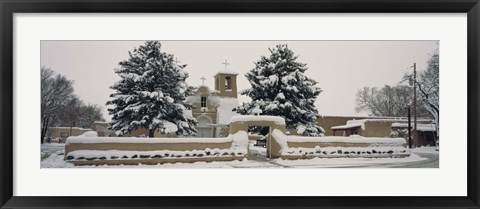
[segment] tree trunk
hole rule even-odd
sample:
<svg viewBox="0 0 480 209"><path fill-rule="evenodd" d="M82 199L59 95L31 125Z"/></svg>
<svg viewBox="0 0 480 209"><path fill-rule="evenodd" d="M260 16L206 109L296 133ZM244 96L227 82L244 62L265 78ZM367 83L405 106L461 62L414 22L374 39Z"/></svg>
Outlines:
<svg viewBox="0 0 480 209"><path fill-rule="evenodd" d="M149 132L149 138L153 138L154 136L154 134L155 130L153 129L154 130L150 129Z"/></svg>
<svg viewBox="0 0 480 209"><path fill-rule="evenodd" d="M49 122L49 118L45 118L42 123L41 132L41 144L43 144L44 140L45 137L48 130Z"/></svg>
<svg viewBox="0 0 480 209"><path fill-rule="evenodd" d="M41 131L41 144L43 144L43 140L46 134L45 128L44 128L42 124Z"/></svg>
<svg viewBox="0 0 480 209"><path fill-rule="evenodd" d="M45 128L42 127L41 130L41 144L43 144L44 140L43 140L46 134Z"/></svg>

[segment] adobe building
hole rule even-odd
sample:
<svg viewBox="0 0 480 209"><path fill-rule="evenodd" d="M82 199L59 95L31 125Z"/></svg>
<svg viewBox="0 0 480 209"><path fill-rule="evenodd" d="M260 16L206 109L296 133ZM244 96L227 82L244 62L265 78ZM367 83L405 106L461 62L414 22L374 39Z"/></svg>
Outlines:
<svg viewBox="0 0 480 209"><path fill-rule="evenodd" d="M47 136L45 141L48 142L64 143L66 139L70 136L78 136L88 131L92 131L92 129L83 128L77 127L49 127L48 130Z"/></svg>
<svg viewBox="0 0 480 209"><path fill-rule="evenodd" d="M69 136L78 136L88 131L96 131L98 135L98 136L102 137L106 136L106 137L114 135L112 131L108 129L109 124L107 122L103 121L94 121L91 127L92 128L70 127L49 127L48 129L46 142L64 143Z"/></svg>
<svg viewBox="0 0 480 209"><path fill-rule="evenodd" d="M402 137L408 140L408 120L404 118L373 118L372 117L365 119L359 119L347 120L345 124L329 127L332 132L332 136L343 136L358 135L366 137ZM414 146L427 146L425 145L435 146L438 139L436 137L436 128L432 121L427 119L417 120L417 129L411 132L413 140L412 142ZM413 130L413 122L410 123Z"/></svg>
<svg viewBox="0 0 480 209"><path fill-rule="evenodd" d="M425 146L429 145L432 146L436 146L438 140L436 126L434 123L418 123L417 121L417 124L416 131L412 132L412 134L416 134L416 141L412 142L417 146ZM392 126L392 132L395 133L399 133L398 136L402 138L402 134L404 138L408 139L408 134L407 136L408 128L408 122L403 122L405 123L393 123ZM411 128L413 129L414 124L411 121Z"/></svg>
<svg viewBox="0 0 480 209"><path fill-rule="evenodd" d="M333 130L330 128L332 127L346 124L348 120L357 120L370 118L372 117L365 117L347 116L320 116L322 117L318 117L315 124L323 128L325 132L324 133L325 136L333 136Z"/></svg>

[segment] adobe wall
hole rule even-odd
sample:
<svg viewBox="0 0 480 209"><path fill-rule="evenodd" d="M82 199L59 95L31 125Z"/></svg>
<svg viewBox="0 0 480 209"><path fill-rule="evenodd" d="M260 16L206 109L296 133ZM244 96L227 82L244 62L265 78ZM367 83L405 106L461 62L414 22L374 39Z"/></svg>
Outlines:
<svg viewBox="0 0 480 209"><path fill-rule="evenodd" d="M393 122L391 121L366 121L364 124L364 129L360 129L359 131L359 135L366 137L390 137L390 135L392 128L391 126Z"/></svg>
<svg viewBox="0 0 480 209"><path fill-rule="evenodd" d="M223 157L207 157L185 158L186 157L178 158L171 158L167 159L163 158L145 159L125 160L94 160L90 161L80 160L74 160L68 161L77 166L88 165L136 165L140 164L147 165L154 165L168 163L175 163L179 162L184 163L192 163L201 161L202 162L226 161L241 160L245 158L244 156L229 156Z"/></svg>
<svg viewBox="0 0 480 209"><path fill-rule="evenodd" d="M282 153L281 158L284 159L294 160L299 159L310 159L315 157L324 158L356 158L360 157L365 158L379 158L402 157L406 157L410 156L406 149L408 145L406 142L400 145L394 145L386 143L385 144L379 143L369 143L361 142L357 143L353 142L297 142L287 141L289 151ZM299 153L292 153L290 149L294 149L298 148L306 151ZM332 153L332 147L334 151Z"/></svg>
<svg viewBox="0 0 480 209"><path fill-rule="evenodd" d="M156 158L152 157L146 158L124 159L120 160L112 159L105 159L83 160L74 159L68 160L69 153L76 150L91 150L100 151L104 150L139 151L156 151L160 150L177 151L188 151L212 149L221 149L219 150L230 149L232 146L232 142L206 143L200 143L195 142L191 143L96 143L84 144L80 143L68 144L65 147L65 152L64 159L76 165L101 165L105 164L112 165L118 165L122 164L126 165L149 164L185 162L192 163L190 162L204 161L208 162L215 161L223 161L240 160L246 157L243 155L231 155L211 157L207 156L186 157Z"/></svg>
<svg viewBox="0 0 480 209"><path fill-rule="evenodd" d="M227 149L232 146L232 142L223 142L219 143L95 143L81 144L83 143L67 144L65 147L65 159L69 152L77 150L125 150L144 151L167 150L177 151L198 150L205 150L206 148L215 149L213 148L223 149Z"/></svg>
<svg viewBox="0 0 480 209"><path fill-rule="evenodd" d="M331 127L336 126L345 125L349 119L350 120L356 119L354 120L365 119L369 117L357 117L337 116L324 116L322 117L317 118L316 122L316 126L317 125L321 127L325 130L325 136L333 136L333 131L331 128ZM337 135L342 135L343 132L339 131Z"/></svg>
<svg viewBox="0 0 480 209"><path fill-rule="evenodd" d="M290 147L297 148L301 147L306 148L314 148L317 146L322 147L320 148L327 147L368 147L372 144L366 143L355 143L335 142L287 142L288 146Z"/></svg>
<svg viewBox="0 0 480 209"><path fill-rule="evenodd" d="M359 135L361 135L365 137L390 137L390 134L393 129L394 131L394 128L392 128L392 124L396 122L398 123L398 121L384 121L378 120L380 121L366 121L364 124L364 130L360 129L359 130ZM429 121L417 121L418 124L425 124L429 123ZM423 142L424 141L420 141L419 143ZM414 134L413 131L412 134Z"/></svg>
<svg viewBox="0 0 480 209"><path fill-rule="evenodd" d="M408 153L397 153L393 154L387 154L367 155L354 155L334 156L324 156L320 157L321 158L403 158L408 157L411 155ZM281 159L286 160L291 160L308 159L319 158L319 157L318 156L314 156L292 155L283 155L282 154Z"/></svg>

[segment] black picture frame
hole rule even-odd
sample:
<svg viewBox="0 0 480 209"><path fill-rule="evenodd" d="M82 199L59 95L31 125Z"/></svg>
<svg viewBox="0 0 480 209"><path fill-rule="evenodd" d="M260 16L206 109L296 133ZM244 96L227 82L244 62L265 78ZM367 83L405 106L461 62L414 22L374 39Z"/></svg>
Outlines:
<svg viewBox="0 0 480 209"><path fill-rule="evenodd" d="M479 63L480 57L479 48L479 23L480 5L478 0L410 0L406 1L392 0L339 0L335 1L327 0L218 0L107 0L0 0L1 18L1 53L0 60L1 66L0 115L2 123L0 131L0 153L1 157L0 170L0 202L1 208L375 208L479 208L479 138L478 113L479 89ZM16 13L158 13L200 13L204 12L221 13L257 13L261 12L272 13L422 13L468 13L468 151L468 195L464 197L350 197L213 197L208 196L200 197L31 197L13 196L13 120L13 110L15 106L13 101L13 15Z"/></svg>

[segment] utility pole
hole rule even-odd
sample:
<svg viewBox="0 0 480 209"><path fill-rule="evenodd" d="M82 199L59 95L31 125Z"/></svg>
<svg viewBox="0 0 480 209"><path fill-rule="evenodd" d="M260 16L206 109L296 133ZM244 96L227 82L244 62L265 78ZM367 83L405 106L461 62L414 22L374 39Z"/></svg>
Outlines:
<svg viewBox="0 0 480 209"><path fill-rule="evenodd" d="M408 127L407 125L408 129L408 145L411 150L412 147L412 142L411 127L411 113L410 106L408 106Z"/></svg>
<svg viewBox="0 0 480 209"><path fill-rule="evenodd" d="M413 101L414 115L414 128L413 135L414 143L417 144L418 144L417 133L417 109L416 88L416 64L415 62L413 66L414 74L414 92L413 91L414 97Z"/></svg>

